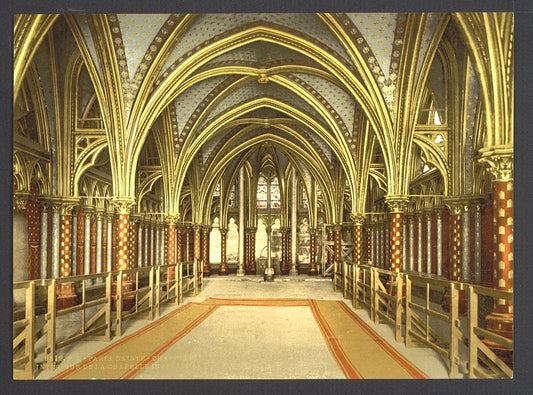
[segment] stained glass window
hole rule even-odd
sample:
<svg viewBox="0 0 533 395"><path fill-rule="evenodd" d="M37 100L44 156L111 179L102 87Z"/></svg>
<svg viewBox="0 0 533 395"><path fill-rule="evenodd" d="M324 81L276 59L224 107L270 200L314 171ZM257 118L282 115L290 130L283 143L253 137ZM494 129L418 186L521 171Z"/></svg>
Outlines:
<svg viewBox="0 0 533 395"><path fill-rule="evenodd" d="M305 188L306 187L302 187L302 202L303 208L308 208L308 199L307 194Z"/></svg>
<svg viewBox="0 0 533 395"><path fill-rule="evenodd" d="M264 177L260 176L258 180L257 193L257 208L267 208L267 182Z"/></svg>
<svg viewBox="0 0 533 395"><path fill-rule="evenodd" d="M271 188L270 203L270 207L273 208L280 208L280 191L279 182L277 177L276 177L272 179L270 187Z"/></svg>
<svg viewBox="0 0 533 395"><path fill-rule="evenodd" d="M214 193L215 198L216 196L220 196L220 184L219 182L216 186Z"/></svg>

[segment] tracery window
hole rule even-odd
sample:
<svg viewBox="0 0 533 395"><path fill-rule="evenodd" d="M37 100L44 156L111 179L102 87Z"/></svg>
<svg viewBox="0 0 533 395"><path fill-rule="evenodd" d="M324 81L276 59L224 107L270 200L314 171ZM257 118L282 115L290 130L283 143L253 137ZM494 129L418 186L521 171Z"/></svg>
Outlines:
<svg viewBox="0 0 533 395"><path fill-rule="evenodd" d="M275 176L271 182L270 201L270 207L273 208L280 208L281 204L280 205L281 197L279 183L278 178L276 177Z"/></svg>
<svg viewBox="0 0 533 395"><path fill-rule="evenodd" d="M260 176L258 180L257 193L257 208L267 208L267 197L268 185L266 179L262 176Z"/></svg>
<svg viewBox="0 0 533 395"><path fill-rule="evenodd" d="M308 208L308 199L307 194L305 189L306 188L302 186L302 204L303 208Z"/></svg>

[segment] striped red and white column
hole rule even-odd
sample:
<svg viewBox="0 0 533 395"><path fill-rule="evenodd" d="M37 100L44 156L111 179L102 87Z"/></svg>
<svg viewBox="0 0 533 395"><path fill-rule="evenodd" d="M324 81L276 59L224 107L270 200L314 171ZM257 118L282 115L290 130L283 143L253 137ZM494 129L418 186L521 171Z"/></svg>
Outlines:
<svg viewBox="0 0 533 395"><path fill-rule="evenodd" d="M166 239L167 245L167 260L166 264L171 265L176 264L176 226L178 222L179 218L179 214L167 214L164 219L166 225L167 235ZM169 278L173 281L175 273L173 268L169 268Z"/></svg>
<svg viewBox="0 0 533 395"><path fill-rule="evenodd" d="M316 263L316 229L314 228L309 228L310 242L310 261L308 273L309 276L314 276L318 275L318 269Z"/></svg>
<svg viewBox="0 0 533 395"><path fill-rule="evenodd" d="M359 265L362 263L363 245L363 225L365 221L365 215L360 213L351 214L351 218L353 222L354 228L354 264Z"/></svg>
<svg viewBox="0 0 533 395"><path fill-rule="evenodd" d="M390 195L385 198L386 204L390 207L389 220L389 253L390 265L389 269L394 272L398 273L402 271L403 263L403 233L404 213L406 209L409 198L403 195Z"/></svg>
<svg viewBox="0 0 533 395"><path fill-rule="evenodd" d="M202 255L203 269L203 273L204 277L206 277L210 276L210 271L209 252L210 234L211 228L208 226L204 226L202 229Z"/></svg>
<svg viewBox="0 0 533 395"><path fill-rule="evenodd" d="M132 197L113 197L111 202L114 206L117 213L117 240L117 247L116 251L117 257L117 261L116 270L125 270L129 268L129 236L130 216L130 212L135 203L135 199Z"/></svg>
<svg viewBox="0 0 533 395"><path fill-rule="evenodd" d="M221 228L219 229L221 236L221 261L220 268L218 274L221 275L228 275L227 256L227 235L228 229L226 228Z"/></svg>

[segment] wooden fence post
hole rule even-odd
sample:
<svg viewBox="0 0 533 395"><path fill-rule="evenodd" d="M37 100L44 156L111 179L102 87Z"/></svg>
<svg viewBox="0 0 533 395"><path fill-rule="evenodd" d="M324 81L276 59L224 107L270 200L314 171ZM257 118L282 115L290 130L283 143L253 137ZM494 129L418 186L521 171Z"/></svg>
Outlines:
<svg viewBox="0 0 533 395"><path fill-rule="evenodd" d="M27 320L25 339L25 356L29 357L24 370L25 378L32 379L34 378L34 341L35 343L34 334L35 310L35 281L30 281L29 286L26 290L26 304L25 315Z"/></svg>
<svg viewBox="0 0 533 395"><path fill-rule="evenodd" d="M411 347L412 343L410 333L412 323L411 322L411 314L412 314L410 305L411 301L411 281L407 275L405 275L406 288L405 303L405 313L406 317L405 332L405 344L407 348Z"/></svg>
<svg viewBox="0 0 533 395"><path fill-rule="evenodd" d="M116 335L121 336L122 334L122 287L123 277L122 270L119 270L118 276L117 278L116 301Z"/></svg>
<svg viewBox="0 0 533 395"><path fill-rule="evenodd" d="M403 309L402 304L403 281L400 274L396 274L396 282L397 286L396 299L395 325L395 336L397 342L402 342L402 313Z"/></svg>
<svg viewBox="0 0 533 395"><path fill-rule="evenodd" d="M55 369L55 351L56 329L56 281L57 280L53 279L49 281L47 293L48 293L48 310L46 316L46 330L47 336L46 357L46 361L44 367L47 370L51 370Z"/></svg>
<svg viewBox="0 0 533 395"><path fill-rule="evenodd" d="M460 324L459 317L459 294L457 289L457 285L452 281L450 284L450 350L449 352L450 358L449 362L450 366L450 378L457 378L459 374L458 367L459 369L459 337L457 333Z"/></svg>
<svg viewBox="0 0 533 395"><path fill-rule="evenodd" d="M475 378L476 376L475 370L478 369L478 351L477 337L474 332L474 328L478 326L478 313L477 294L476 294L473 286L468 286L469 308L469 328L468 332L469 352L469 361L468 378Z"/></svg>
<svg viewBox="0 0 533 395"><path fill-rule="evenodd" d="M112 322L111 318L112 304L111 288L112 278L112 272L108 272L106 279L106 297L107 301L105 315L106 328L104 337L106 341L111 341L111 330Z"/></svg>

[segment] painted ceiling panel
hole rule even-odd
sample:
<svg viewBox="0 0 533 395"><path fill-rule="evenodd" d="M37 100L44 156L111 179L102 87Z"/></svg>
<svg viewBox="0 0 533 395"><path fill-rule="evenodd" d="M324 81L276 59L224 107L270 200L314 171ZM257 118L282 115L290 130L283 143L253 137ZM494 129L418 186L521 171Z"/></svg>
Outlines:
<svg viewBox="0 0 533 395"><path fill-rule="evenodd" d="M83 35L93 62L97 71L101 77L100 67L96 53L94 42L91 34L89 28L87 21L87 16L85 15L75 14L74 16L78 24Z"/></svg>
<svg viewBox="0 0 533 395"><path fill-rule="evenodd" d="M148 47L155 37L161 27L168 17L168 14L117 14L120 25L129 72L129 78L132 79L137 68L148 48Z"/></svg>
<svg viewBox="0 0 533 395"><path fill-rule="evenodd" d="M259 21L264 21L274 23L294 29L298 30L322 42L327 45L345 59L349 61L349 56L331 32L318 18L315 14L272 14L254 13L252 14L207 14L199 15L197 19L183 36L177 43L166 62L162 70L165 70L181 56L192 50L198 45L207 40L226 31L244 24Z"/></svg>
<svg viewBox="0 0 533 395"><path fill-rule="evenodd" d="M287 60L293 60L309 62L319 68L319 64L313 61L306 56L296 51L294 51L280 45L273 45L269 43L261 42L254 42L221 55L208 63L209 64L221 62L237 61L239 60L256 62L261 64L274 62L283 60L288 64Z"/></svg>
<svg viewBox="0 0 533 395"><path fill-rule="evenodd" d="M206 79L190 87L177 97L174 102L176 110L177 120L179 132L182 132L186 123L196 108L205 97L219 84L227 77L225 76L218 76Z"/></svg>
<svg viewBox="0 0 533 395"><path fill-rule="evenodd" d="M354 116L354 110L357 104L352 98L351 96L337 86L317 76L307 74L297 73L296 76L305 81L310 85L322 96L327 100L339 115L340 115L348 129L347 133L351 134Z"/></svg>
<svg viewBox="0 0 533 395"><path fill-rule="evenodd" d="M420 51L417 68L417 76L420 72L421 67L424 59L426 55L429 45L434 34L441 14L439 13L428 13L423 37L422 39Z"/></svg>
<svg viewBox="0 0 533 395"><path fill-rule="evenodd" d="M307 103L302 99L287 89L286 89L275 83L259 84L255 79L238 88L233 91L212 109L209 119L201 126L203 127L218 115L230 108L257 96L262 95L266 95L281 99L283 101L291 103L294 107L299 108L321 121L321 119L317 112Z"/></svg>
<svg viewBox="0 0 533 395"><path fill-rule="evenodd" d="M396 21L396 13L347 13L347 15L357 27L369 45L386 77L388 78L390 66Z"/></svg>

